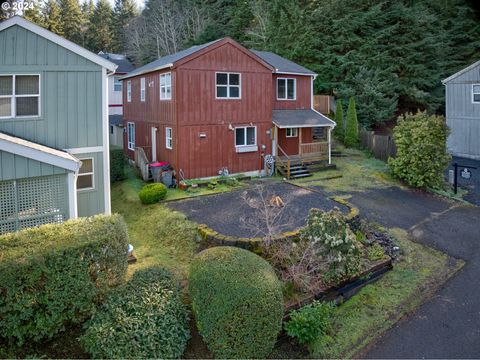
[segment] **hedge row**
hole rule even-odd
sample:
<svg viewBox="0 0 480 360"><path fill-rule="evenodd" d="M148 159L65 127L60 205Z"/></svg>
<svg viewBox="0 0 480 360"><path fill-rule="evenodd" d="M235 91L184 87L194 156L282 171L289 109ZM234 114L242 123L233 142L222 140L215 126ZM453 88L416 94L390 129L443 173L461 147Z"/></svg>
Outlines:
<svg viewBox="0 0 480 360"><path fill-rule="evenodd" d="M62 224L46 225L0 236L0 337L21 345L28 340L37 341L52 337L63 330L67 325L81 323L92 315L98 302L102 300L109 288L123 282L127 267L127 254L128 238L126 226L120 215L109 216L99 215L94 217L68 221Z"/></svg>
<svg viewBox="0 0 480 360"><path fill-rule="evenodd" d="M110 180L112 183L118 181L124 180L126 177L125 170L124 170L126 162L126 157L122 148L121 147L111 146L110 149Z"/></svg>
<svg viewBox="0 0 480 360"><path fill-rule="evenodd" d="M87 329L85 334L81 339L84 349L94 358L179 358L183 353L190 335L188 325L188 310L181 300L180 286L174 279L170 272L161 268L151 268L144 270L138 270L127 284L116 289L109 294L105 302L97 313L86 324Z"/></svg>
<svg viewBox="0 0 480 360"><path fill-rule="evenodd" d="M189 277L189 291L198 329L208 347L216 358L265 358L272 350L281 327L284 309L281 285L272 268L265 260L251 252L243 249L225 246L211 248L203 251L196 256L191 266Z"/></svg>

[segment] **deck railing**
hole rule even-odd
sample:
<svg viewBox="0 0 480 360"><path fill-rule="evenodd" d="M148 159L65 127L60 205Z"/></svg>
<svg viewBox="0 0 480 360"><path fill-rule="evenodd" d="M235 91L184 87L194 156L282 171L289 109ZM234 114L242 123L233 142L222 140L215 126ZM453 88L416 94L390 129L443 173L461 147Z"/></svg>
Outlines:
<svg viewBox="0 0 480 360"><path fill-rule="evenodd" d="M328 142L316 142L312 143L306 143L300 144L300 151L299 156L305 155L324 154L328 154Z"/></svg>

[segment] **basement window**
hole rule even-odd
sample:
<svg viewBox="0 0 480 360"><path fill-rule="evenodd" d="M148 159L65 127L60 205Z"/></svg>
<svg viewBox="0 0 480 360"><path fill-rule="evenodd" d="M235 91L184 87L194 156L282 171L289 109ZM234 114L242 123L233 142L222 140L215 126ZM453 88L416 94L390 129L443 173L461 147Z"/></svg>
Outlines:
<svg viewBox="0 0 480 360"><path fill-rule="evenodd" d="M475 103L480 103L480 84L474 84L472 87L472 102Z"/></svg>
<svg viewBox="0 0 480 360"><path fill-rule="evenodd" d="M2 75L0 78L0 118L29 117L38 117L40 114L40 75Z"/></svg>

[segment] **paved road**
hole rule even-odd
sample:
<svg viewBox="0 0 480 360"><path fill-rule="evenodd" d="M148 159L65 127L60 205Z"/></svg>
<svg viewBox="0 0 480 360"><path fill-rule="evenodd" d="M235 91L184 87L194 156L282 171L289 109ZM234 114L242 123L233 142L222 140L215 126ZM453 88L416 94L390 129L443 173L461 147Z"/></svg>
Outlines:
<svg viewBox="0 0 480 360"><path fill-rule="evenodd" d="M465 179L460 176L461 168L459 168L459 172L458 181L460 186L468 190L468 194L464 198L468 201L479 206L480 206L480 160L475 160L463 158L453 157L449 167L446 172L446 176L448 177L448 170L453 169L453 163L456 162L460 165L464 165L469 166L476 167L476 169L470 169L472 176L470 179Z"/></svg>
<svg viewBox="0 0 480 360"><path fill-rule="evenodd" d="M416 240L445 252L455 257L465 259L466 266L452 279L448 281L440 291L409 317L401 321L374 345L364 356L368 358L480 358L480 207L459 204L448 201L421 192L405 191L397 187L354 194L350 201L359 208L361 214L386 226L394 226L408 230Z"/></svg>

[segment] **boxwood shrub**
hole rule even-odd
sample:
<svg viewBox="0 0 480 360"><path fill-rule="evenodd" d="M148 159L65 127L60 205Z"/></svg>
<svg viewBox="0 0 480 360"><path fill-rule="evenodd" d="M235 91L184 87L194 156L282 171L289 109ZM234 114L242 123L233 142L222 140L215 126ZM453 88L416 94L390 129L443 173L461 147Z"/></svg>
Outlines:
<svg viewBox="0 0 480 360"><path fill-rule="evenodd" d="M152 204L156 203L165 198L167 193L167 189L165 185L160 183L150 183L152 184L147 184L143 186L139 193L139 198L143 204Z"/></svg>
<svg viewBox="0 0 480 360"><path fill-rule="evenodd" d="M144 270L138 270L127 284L116 289L109 295L100 309L86 324L87 329L81 340L85 350L94 358L179 358L183 353L190 335L188 325L188 314L186 306L182 303L179 286L167 270L159 268L151 268Z"/></svg>
<svg viewBox="0 0 480 360"><path fill-rule="evenodd" d="M281 327L284 309L281 285L272 268L265 260L253 253L243 249L232 247L215 247L203 251L196 256L191 266L189 277L189 290L198 329L209 349L218 358L265 358L272 350Z"/></svg>
<svg viewBox="0 0 480 360"><path fill-rule="evenodd" d="M113 146L110 149L110 181L113 182L124 180L126 178L125 171L126 158L123 149L119 147Z"/></svg>
<svg viewBox="0 0 480 360"><path fill-rule="evenodd" d="M99 215L94 217L68 221L62 224L46 225L0 236L0 337L21 345L28 340L36 341L51 337L63 330L67 325L81 323L93 314L97 302L101 301L109 288L123 282L127 267L127 253L128 239L126 226L121 216L117 215L109 216Z"/></svg>

